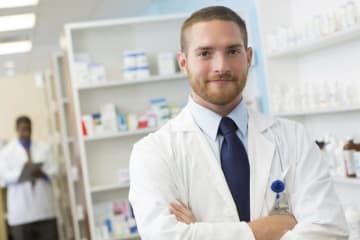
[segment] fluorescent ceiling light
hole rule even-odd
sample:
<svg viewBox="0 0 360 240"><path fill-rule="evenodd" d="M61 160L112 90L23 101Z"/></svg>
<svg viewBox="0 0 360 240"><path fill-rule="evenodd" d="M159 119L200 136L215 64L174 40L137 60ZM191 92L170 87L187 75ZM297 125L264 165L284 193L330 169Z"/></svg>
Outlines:
<svg viewBox="0 0 360 240"><path fill-rule="evenodd" d="M6 16L0 17L0 32L8 31L12 31L26 29L33 28L35 24L35 18L36 20L35 14L31 13L29 14L25 14Z"/></svg>
<svg viewBox="0 0 360 240"><path fill-rule="evenodd" d="M32 42L30 41L15 41L17 42L12 42L0 43L0 55L12 54L17 53L21 53L30 51L32 48Z"/></svg>
<svg viewBox="0 0 360 240"><path fill-rule="evenodd" d="M0 3L0 8L9 8L22 7L36 5L38 4L39 0L1 0Z"/></svg>

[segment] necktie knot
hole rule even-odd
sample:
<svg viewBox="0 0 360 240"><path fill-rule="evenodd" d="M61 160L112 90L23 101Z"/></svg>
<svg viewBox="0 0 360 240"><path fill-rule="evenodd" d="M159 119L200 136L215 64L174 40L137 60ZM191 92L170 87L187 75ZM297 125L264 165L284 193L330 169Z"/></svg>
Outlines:
<svg viewBox="0 0 360 240"><path fill-rule="evenodd" d="M219 133L225 136L231 133L235 133L236 132L238 128L236 124L231 118L227 117L223 117L220 122L219 129Z"/></svg>

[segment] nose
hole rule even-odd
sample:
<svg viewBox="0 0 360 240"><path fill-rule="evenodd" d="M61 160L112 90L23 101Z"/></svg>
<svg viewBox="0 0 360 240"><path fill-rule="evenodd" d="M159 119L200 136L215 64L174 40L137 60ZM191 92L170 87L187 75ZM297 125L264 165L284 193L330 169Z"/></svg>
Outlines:
<svg viewBox="0 0 360 240"><path fill-rule="evenodd" d="M213 59L213 63L212 65L214 72L218 74L222 74L230 71L230 66L228 60L225 55L221 53L216 53Z"/></svg>

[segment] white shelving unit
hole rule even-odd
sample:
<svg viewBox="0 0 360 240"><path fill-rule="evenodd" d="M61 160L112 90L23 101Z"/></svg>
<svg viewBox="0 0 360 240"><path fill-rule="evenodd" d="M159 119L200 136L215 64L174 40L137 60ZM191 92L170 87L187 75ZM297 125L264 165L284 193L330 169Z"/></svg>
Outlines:
<svg viewBox="0 0 360 240"><path fill-rule="evenodd" d="M314 115L331 114L335 114L351 112L355 112L360 111L360 106L354 106L352 107L339 107L325 108L321 108L307 111L287 112L274 113L273 115L275 115L281 117L292 117L299 116Z"/></svg>
<svg viewBox="0 0 360 240"><path fill-rule="evenodd" d="M113 184L115 185L111 185L99 186L91 188L91 192L94 194L96 193L100 193L108 191L112 191L121 189L125 189L129 188L129 184L125 185L117 184Z"/></svg>
<svg viewBox="0 0 360 240"><path fill-rule="evenodd" d="M163 76L152 76L148 78L144 79L126 80L114 80L101 83L90 84L85 86L79 86L78 89L81 90L97 89L102 88L114 87L119 86L119 87L127 85L144 84L148 83L150 84L154 82L161 81L170 81L174 80L183 79L185 77L183 73L177 73L175 74Z"/></svg>
<svg viewBox="0 0 360 240"><path fill-rule="evenodd" d="M132 234L130 235L123 236L119 237L117 237L111 238L114 240L125 240L136 239L140 239L140 235L138 234Z"/></svg>
<svg viewBox="0 0 360 240"><path fill-rule="evenodd" d="M137 234L132 235L126 236L113 238L110 240L127 240L138 239L141 237Z"/></svg>
<svg viewBox="0 0 360 240"><path fill-rule="evenodd" d="M270 53L268 57L272 58L294 57L307 54L316 51L324 49L338 45L342 45L344 43L348 42L355 41L360 38L360 25L355 25L346 29L327 35L322 37L317 40L312 40L296 46L283 50L276 52Z"/></svg>
<svg viewBox="0 0 360 240"><path fill-rule="evenodd" d="M48 71L44 74L45 78L45 93L48 105L48 113L50 141L55 159L57 161L59 168L58 174L54 180L53 186L55 195L57 212L58 231L61 239L72 239L76 240L80 239L78 223L77 224L76 212L75 193L70 169L71 167L69 139L70 139L67 128L67 113L63 88L63 80L61 76L61 68L60 63L62 56L59 52L52 55L52 72Z"/></svg>
<svg viewBox="0 0 360 240"><path fill-rule="evenodd" d="M186 15L173 15L171 16L147 17L68 24L65 28L65 33L71 82L72 96L73 101L70 103L74 109L77 134L75 141L79 146L79 155L81 162L82 177L84 184L86 211L90 227L90 239L95 240L97 224L94 214L94 205L110 201L128 198L128 185L121 185L118 176L118 171L123 168L128 168L130 154L133 144L141 138L157 129L140 129L129 132L118 132L82 137L81 119L83 115L98 112L101 106L110 103L115 104L119 111L124 112L142 113L150 107L149 99L164 96L169 104L181 106L186 103L189 92L189 88L185 76L181 73L165 76L159 76L157 68L156 53L163 51L177 52L179 48L180 27ZM135 50L140 49L147 53L151 75L148 79L125 81L122 76L122 53L127 50ZM75 55L85 53L90 55L93 61L104 64L106 72L107 81L102 83L82 85L77 84L75 69ZM114 240L129 239L140 239L139 235L133 235L126 237L114 238Z"/></svg>
<svg viewBox="0 0 360 240"><path fill-rule="evenodd" d="M57 190L57 195L61 196L61 204L65 206L65 209L60 209L59 214L66 217L66 223L69 229L62 234L63 239L71 239L78 240L86 238L86 222L84 219L82 211L84 203L82 201L83 188L78 178L79 173L78 170L75 150L74 145L74 140L71 119L71 110L69 107L69 100L65 82L66 76L65 61L63 53L58 52L53 54L51 59L52 67L51 72L46 79L46 83L47 95L49 100L50 126L50 131L52 135L53 146L55 154L59 160L60 166L60 172L58 180L59 186Z"/></svg>
<svg viewBox="0 0 360 240"><path fill-rule="evenodd" d="M355 136L360 137L360 107L357 103L335 107L320 108L305 110L285 111L277 112L272 104L275 98L274 89L279 86L288 86L295 87L295 92L301 90L296 88L305 85L310 82L315 84L321 81L328 83L336 82L343 83L345 79L357 84L360 80L360 72L358 66L360 59L360 18L357 24L307 42L275 52L270 50L266 37L275 32L279 26L291 27L303 25L309 21L315 16L319 15L331 9L335 9L348 1L344 0L320 0L315 2L310 0L279 0L276 6L266 0L257 0L258 13L265 56L265 68L267 80L268 92L271 114L280 117L288 118L303 123L313 138L332 135L341 138L348 136ZM355 204L360 206L358 202L354 201L356 195L360 195L355 190L359 181L357 180L335 177L334 181L340 198L344 204ZM285 90L281 91L280 101L284 101ZM277 6L283 6L280 11ZM358 87L354 85L354 91Z"/></svg>
<svg viewBox="0 0 360 240"><path fill-rule="evenodd" d="M86 230L87 226L82 211L84 204L82 199L83 189L81 179L79 179L79 171L74 138L75 135L71 118L73 114L70 106L71 100L68 96L69 94L68 87L66 83L68 76L66 69L66 60L63 53L59 52L52 55L51 64L52 62L52 77L53 91L56 101L54 101L53 108L58 119L56 125L58 130L57 134L56 141L59 146L57 151L60 151L62 160L61 169L66 192L68 197L68 203L67 203L70 213L70 217L69 221L72 225L73 236L64 238L78 240L87 238ZM65 195L61 191L60 195Z"/></svg>
<svg viewBox="0 0 360 240"><path fill-rule="evenodd" d="M145 129L141 129L132 131L120 132L111 133L98 135L94 136L84 137L84 141L88 142L92 141L105 140L105 139L118 138L134 136L147 134L152 132L156 130L158 128L147 128Z"/></svg>

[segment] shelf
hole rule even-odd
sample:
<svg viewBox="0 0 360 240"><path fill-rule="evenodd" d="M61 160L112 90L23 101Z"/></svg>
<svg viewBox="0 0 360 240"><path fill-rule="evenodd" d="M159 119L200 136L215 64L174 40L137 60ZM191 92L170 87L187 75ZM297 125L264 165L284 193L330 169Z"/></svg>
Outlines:
<svg viewBox="0 0 360 240"><path fill-rule="evenodd" d="M136 239L140 239L140 235L138 234L133 234L131 235L119 237L111 238L111 240L127 240Z"/></svg>
<svg viewBox="0 0 360 240"><path fill-rule="evenodd" d="M338 107L328 108L318 109L307 111L301 111L295 112L297 111L291 112L285 112L273 113L274 116L281 117L301 116L310 115L330 114L338 113L351 112L356 111L360 111L360 106L354 106L352 107Z"/></svg>
<svg viewBox="0 0 360 240"><path fill-rule="evenodd" d="M309 41L303 44L286 49L269 54L268 58L275 58L290 57L305 54L313 51L322 49L342 43L360 38L360 24L358 24L343 30L324 36L319 39Z"/></svg>
<svg viewBox="0 0 360 240"><path fill-rule="evenodd" d="M103 88L107 88L117 86L134 85L139 84L156 82L163 81L171 81L175 80L184 79L186 76L182 73L175 73L177 74L168 75L156 76L152 76L148 78L144 79L132 80L111 80L102 83L92 84L81 86L78 87L78 90L87 90Z"/></svg>
<svg viewBox="0 0 360 240"><path fill-rule="evenodd" d="M358 178L351 178L340 176L335 176L333 177L334 183L342 184L355 185L359 185L360 187L360 179Z"/></svg>
<svg viewBox="0 0 360 240"><path fill-rule="evenodd" d="M91 192L93 193L97 193L107 191L111 191L116 190L125 189L129 188L129 184L123 185L117 184L113 184L115 185L109 185L93 187L91 188Z"/></svg>
<svg viewBox="0 0 360 240"><path fill-rule="evenodd" d="M147 128L145 129L141 129L132 131L122 132L113 133L107 134L103 134L96 136L84 137L84 141L88 141L87 142L91 141L95 141L108 139L115 138L119 138L123 137L140 135L147 134L153 132L159 128Z"/></svg>

